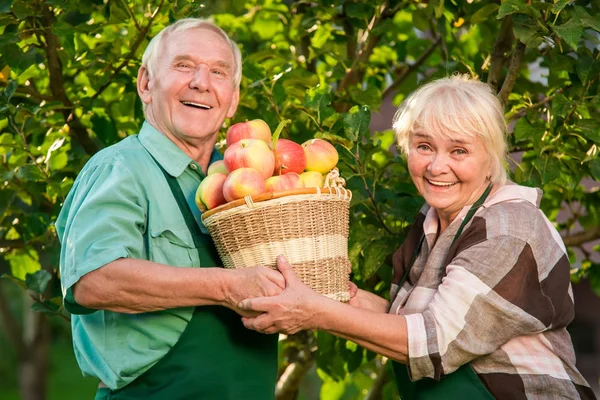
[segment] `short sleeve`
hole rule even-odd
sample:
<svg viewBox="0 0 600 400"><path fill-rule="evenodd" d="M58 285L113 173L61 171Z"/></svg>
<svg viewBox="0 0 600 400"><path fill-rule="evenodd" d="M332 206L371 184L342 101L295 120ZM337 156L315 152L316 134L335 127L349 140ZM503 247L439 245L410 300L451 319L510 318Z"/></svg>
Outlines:
<svg viewBox="0 0 600 400"><path fill-rule="evenodd" d="M84 275L120 258L143 258L145 253L144 234L146 227L147 201L138 183L130 169L117 162L113 164L105 163L84 168L70 192L56 223L57 232L61 243L60 274L65 306L69 312L80 314L92 312L75 303L71 291L72 286Z"/></svg>

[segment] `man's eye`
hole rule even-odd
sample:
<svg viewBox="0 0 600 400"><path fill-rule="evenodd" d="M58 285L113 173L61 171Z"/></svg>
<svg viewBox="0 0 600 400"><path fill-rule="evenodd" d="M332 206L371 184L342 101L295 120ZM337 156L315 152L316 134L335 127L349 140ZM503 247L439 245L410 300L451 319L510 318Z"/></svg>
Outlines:
<svg viewBox="0 0 600 400"><path fill-rule="evenodd" d="M192 68L192 66L188 63L180 63L176 64L176 66L177 68L186 69Z"/></svg>

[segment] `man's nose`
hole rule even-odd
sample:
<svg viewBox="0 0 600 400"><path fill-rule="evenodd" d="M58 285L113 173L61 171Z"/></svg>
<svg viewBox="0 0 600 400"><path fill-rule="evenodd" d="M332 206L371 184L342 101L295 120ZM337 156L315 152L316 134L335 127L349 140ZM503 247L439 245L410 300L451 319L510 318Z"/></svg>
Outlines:
<svg viewBox="0 0 600 400"><path fill-rule="evenodd" d="M209 90L209 80L210 76L208 67L204 66L205 65L200 65L195 71L192 78L190 82L190 88L197 89L201 91L205 91Z"/></svg>

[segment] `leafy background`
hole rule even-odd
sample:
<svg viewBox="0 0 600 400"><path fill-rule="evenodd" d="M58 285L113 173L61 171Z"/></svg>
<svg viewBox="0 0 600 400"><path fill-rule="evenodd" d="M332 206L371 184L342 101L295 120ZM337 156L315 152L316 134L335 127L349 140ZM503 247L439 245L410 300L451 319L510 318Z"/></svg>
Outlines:
<svg viewBox="0 0 600 400"><path fill-rule="evenodd" d="M238 42L244 56L241 104L234 119L226 122L221 134L232 123L261 117L273 128L285 118L293 121L282 134L298 142L317 136L335 142L341 156L340 170L353 194L349 251L353 267L352 279L360 286L386 296L391 272L387 256L400 244L422 202L409 179L404 159L398 154L390 127L393 110L419 83L458 71L471 74L497 88L511 128L509 169L514 182L544 188L542 207L566 241L573 266L572 281L600 295L599 236L600 125L598 88L600 73L600 6L596 1L480 0L358 0L288 1L262 0L203 2L191 0L0 0L0 272L5 279L0 280L0 394L6 399L80 398L93 395L96 380L80 378L71 352L67 312L62 309L57 273L59 248L53 223L77 174L89 157L100 149L138 131L144 117L134 82L141 57L149 39L174 20L189 16L211 17ZM305 332L282 339L278 399L389 399L397 397L386 360L358 346L325 333ZM584 333L587 351L597 351ZM598 368L591 380L597 384Z"/></svg>

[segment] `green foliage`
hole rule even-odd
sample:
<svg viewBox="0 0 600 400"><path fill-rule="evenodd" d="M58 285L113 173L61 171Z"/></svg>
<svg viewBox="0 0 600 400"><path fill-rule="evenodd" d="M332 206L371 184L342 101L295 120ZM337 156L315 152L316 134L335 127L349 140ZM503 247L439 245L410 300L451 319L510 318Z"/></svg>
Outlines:
<svg viewBox="0 0 600 400"><path fill-rule="evenodd" d="M371 130L373 114L381 111L382 101L394 99L395 106L423 81L456 72L471 73L507 92L506 115L512 130L510 137L512 180L544 189L543 209L563 234L569 246L584 249L584 258L575 261L574 280L588 279L600 295L600 268L585 243L600 237L600 198L597 182L600 178L600 117L599 113L600 41L599 4L593 1L477 0L472 2L400 0L329 0L320 2L265 0L207 2L150 0L9 0L0 2L0 230L0 274L27 288L37 301L35 308L47 312L64 314L56 281L58 244L53 224L62 203L80 169L94 152L138 131L144 117L134 83L144 47L161 28L182 17L211 17L239 43L244 59L241 99L237 114L228 124L261 117L273 128L288 118L291 122L280 134L300 142L315 137L328 139L339 149L341 173L353 193L349 250L355 283L386 297L392 272L386 258L401 242L423 201L414 190L403 158L396 149L392 130ZM312 350L322 382L322 398L362 398L382 370L381 359L347 341L320 332L316 334L318 350ZM516 69L508 69L517 39L527 46ZM558 211L566 207L570 215L557 223ZM387 399L395 396L393 385L382 390ZM579 224L586 229L586 234L569 234ZM282 369L296 360L287 356L282 359ZM294 346L290 340L283 343L283 353Z"/></svg>

